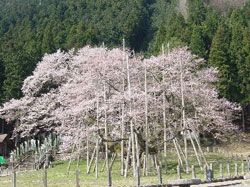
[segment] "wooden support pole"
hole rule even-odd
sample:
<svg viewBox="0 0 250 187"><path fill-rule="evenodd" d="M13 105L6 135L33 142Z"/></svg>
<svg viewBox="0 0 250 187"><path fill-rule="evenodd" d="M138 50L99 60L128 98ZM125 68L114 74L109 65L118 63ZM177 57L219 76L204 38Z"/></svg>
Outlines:
<svg viewBox="0 0 250 187"><path fill-rule="evenodd" d="M154 156L156 155L151 155L152 166L153 168L153 172L155 175L156 166Z"/></svg>
<svg viewBox="0 0 250 187"><path fill-rule="evenodd" d="M129 140L127 153L127 157L125 169L124 177L127 177L129 164L129 160L131 148L131 137L129 137Z"/></svg>
<svg viewBox="0 0 250 187"><path fill-rule="evenodd" d="M96 148L95 148L92 154L92 155L89 166L87 170L87 173L88 175L91 169L94 158L96 150Z"/></svg>
<svg viewBox="0 0 250 187"><path fill-rule="evenodd" d="M202 172L202 166L203 168L202 163L202 162L198 154L198 153L195 143L194 143L192 135L190 131L188 129L188 134L190 137L191 143L193 147L197 160L201 170Z"/></svg>
<svg viewBox="0 0 250 187"><path fill-rule="evenodd" d="M145 176L146 172L146 155L143 155L143 176Z"/></svg>
<svg viewBox="0 0 250 187"><path fill-rule="evenodd" d="M204 180L208 180L207 175L207 165L204 165Z"/></svg>
<svg viewBox="0 0 250 187"><path fill-rule="evenodd" d="M108 131L107 116L107 110L106 108L108 107L105 107L104 112L104 116L106 117L104 117L105 133L105 138L108 139ZM109 165L108 150L108 142L105 142L105 157L106 163L107 173L108 171ZM107 104L107 100L106 89L106 82L104 82L104 103Z"/></svg>
<svg viewBox="0 0 250 187"><path fill-rule="evenodd" d="M88 175L89 161L89 144L88 135L87 137L87 156L86 154L87 159L86 157L87 162L87 166L86 171Z"/></svg>
<svg viewBox="0 0 250 187"><path fill-rule="evenodd" d="M122 112L121 121L122 125L121 123L121 138L122 136L121 147L121 174L123 177L124 173L124 139L123 141L124 137L124 116L125 104L123 99L122 103L122 107L121 108ZM124 66L125 64L125 40L123 37L123 55L122 68L123 74L125 70ZM123 94L124 96L125 88L125 79L123 75Z"/></svg>
<svg viewBox="0 0 250 187"><path fill-rule="evenodd" d="M76 166L77 170L79 170L79 166L80 156L79 154L77 158L77 162Z"/></svg>
<svg viewBox="0 0 250 187"><path fill-rule="evenodd" d="M47 172L46 168L44 168L43 173L43 187L47 187Z"/></svg>
<svg viewBox="0 0 250 187"><path fill-rule="evenodd" d="M245 173L245 164L243 160L242 165L242 174L244 177Z"/></svg>
<svg viewBox="0 0 250 187"><path fill-rule="evenodd" d="M224 176L223 173L224 175L223 169L223 165L224 164L220 163L220 178L223 179L224 177Z"/></svg>
<svg viewBox="0 0 250 187"><path fill-rule="evenodd" d="M192 165L192 178L195 179L196 178L196 174L195 167L196 166Z"/></svg>
<svg viewBox="0 0 250 187"><path fill-rule="evenodd" d="M160 151L159 154L159 164L162 169L163 164L162 161L162 151ZM167 164L167 163L168 162L164 163ZM165 167L165 169L166 169L166 168Z"/></svg>
<svg viewBox="0 0 250 187"><path fill-rule="evenodd" d="M237 178L238 174L238 165L239 164L235 163L235 175Z"/></svg>
<svg viewBox="0 0 250 187"><path fill-rule="evenodd" d="M228 178L231 178L231 174L230 165L228 162L227 167Z"/></svg>
<svg viewBox="0 0 250 187"><path fill-rule="evenodd" d="M180 164L183 169L184 170L185 170L183 164L182 158L181 157L180 152L177 145L175 138L173 141L177 154L179 162L177 163L181 163Z"/></svg>
<svg viewBox="0 0 250 187"><path fill-rule="evenodd" d="M66 174L67 173L68 176L69 174L70 168L71 166L72 158L71 156L68 164L67 170ZM72 151L73 152L74 152L77 142L78 138L76 138L76 140L73 146ZM47 158L47 155L46 156ZM47 159L46 158L46 160L47 160ZM47 163L46 162L46 164L47 164ZM46 167L47 167L47 166L46 165Z"/></svg>
<svg viewBox="0 0 250 187"><path fill-rule="evenodd" d="M163 122L164 130L163 128L164 132L164 159L165 173L167 173L167 131L166 116L166 93L164 88L163 97ZM162 44L162 48L163 62L163 71L165 71L165 53L164 44ZM164 73L162 74L163 78L163 82L165 82L165 78Z"/></svg>
<svg viewBox="0 0 250 187"><path fill-rule="evenodd" d="M141 168L140 167L140 152L138 142L138 138L135 132L135 137L136 149L136 153L137 163L137 167Z"/></svg>
<svg viewBox="0 0 250 187"><path fill-rule="evenodd" d="M14 169L13 168L12 176L12 180L11 187L16 187L16 173Z"/></svg>
<svg viewBox="0 0 250 187"><path fill-rule="evenodd" d="M136 161L135 163L136 159L135 147L134 132L134 125L132 120L130 120L130 127L131 139L132 157L132 161L134 177L136 176ZM128 56L126 56L127 72L127 80L128 84L129 100L129 110L132 115L132 101L131 97L132 97L131 89L130 78L130 74L129 61Z"/></svg>
<svg viewBox="0 0 250 187"><path fill-rule="evenodd" d="M76 174L76 187L80 187L79 180L79 171L77 167L76 171L75 176Z"/></svg>
<svg viewBox="0 0 250 187"><path fill-rule="evenodd" d="M111 174L111 170L112 169L108 168L108 187L111 187L112 185L112 179Z"/></svg>
<svg viewBox="0 0 250 187"><path fill-rule="evenodd" d="M158 166L158 175L159 183L161 186L162 182L162 177L161 166Z"/></svg>
<svg viewBox="0 0 250 187"><path fill-rule="evenodd" d="M178 163L177 167L177 171L178 179L181 179L182 178L181 174L180 165Z"/></svg>
<svg viewBox="0 0 250 187"><path fill-rule="evenodd" d="M106 167L106 159L104 159L104 161L103 165L101 169L101 172L105 171L104 170L105 165Z"/></svg>
<svg viewBox="0 0 250 187"><path fill-rule="evenodd" d="M197 137L198 136L195 136L195 140L197 144L202 157L205 162L205 163L208 168L208 163L205 156L200 144L200 142Z"/></svg>
<svg viewBox="0 0 250 187"><path fill-rule="evenodd" d="M145 101L145 118L146 134L145 146L146 156L146 169L145 167L146 171L146 176L148 175L149 167L149 152L148 148L149 134L148 116L148 107L147 90L147 66L144 60L144 76L145 80L144 85Z"/></svg>
<svg viewBox="0 0 250 187"><path fill-rule="evenodd" d="M96 163L95 164L96 168L95 166L96 176L96 180L98 178L99 174L98 168L99 158L99 138L97 138L96 143Z"/></svg>
<svg viewBox="0 0 250 187"><path fill-rule="evenodd" d="M179 143L177 138L175 138L175 141L179 150L179 151L184 159L184 160L187 166L188 162L184 153ZM185 169L182 170L185 171Z"/></svg>
<svg viewBox="0 0 250 187"><path fill-rule="evenodd" d="M117 155L116 151L113 155L113 157L111 161L110 171L111 170L112 172L112 168L114 163L117 156Z"/></svg>
<svg viewBox="0 0 250 187"><path fill-rule="evenodd" d="M136 174L137 180L137 186L139 187L140 185L140 169L137 165L137 176Z"/></svg>
<svg viewBox="0 0 250 187"><path fill-rule="evenodd" d="M210 163L210 167L209 167L212 172L213 172L213 163Z"/></svg>

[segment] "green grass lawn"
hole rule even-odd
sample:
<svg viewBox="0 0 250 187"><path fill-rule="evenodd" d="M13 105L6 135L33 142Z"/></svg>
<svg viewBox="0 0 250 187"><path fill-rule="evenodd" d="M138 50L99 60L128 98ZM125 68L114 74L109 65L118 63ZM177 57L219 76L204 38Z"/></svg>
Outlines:
<svg viewBox="0 0 250 187"><path fill-rule="evenodd" d="M69 175L66 175L67 166L68 162L62 161L57 161L53 163L54 167L47 170L48 180L48 187L71 187L75 186L75 175L76 161L73 162L71 168ZM95 177L95 172L93 172L93 167L90 174L86 174L86 160L81 160L79 164L80 172L80 187L90 187L97 186L95 187L107 186L107 172L100 172L98 180ZM42 170L37 171L29 171L25 172L17 173L17 187L43 187L42 176ZM136 179L132 175L132 169L129 170L129 176L126 178L120 175L120 163L118 158L113 167L112 174L112 186L131 186L136 185ZM231 164L231 174L234 175L234 161L222 155L217 154L213 153L206 154L206 156L209 163L214 163L214 172L215 178L219 178L219 162L225 163L230 162ZM168 174L162 173L163 183L165 183L169 180L177 179L176 169L177 165L177 157L174 153L168 154ZM152 171L147 177L142 175L141 180L141 185L158 184L158 179L157 172L154 174ZM193 155L190 159L190 165L195 165L197 173L197 178L204 179L204 173L200 171L196 159ZM0 187L7 187L11 186L11 176L5 177L0 177ZM182 173L182 178L192 178L191 171L189 175ZM241 174L241 162L242 161L238 160L239 174ZM227 176L226 164L224 164L224 176ZM100 161L99 168L99 172L101 169L104 161Z"/></svg>

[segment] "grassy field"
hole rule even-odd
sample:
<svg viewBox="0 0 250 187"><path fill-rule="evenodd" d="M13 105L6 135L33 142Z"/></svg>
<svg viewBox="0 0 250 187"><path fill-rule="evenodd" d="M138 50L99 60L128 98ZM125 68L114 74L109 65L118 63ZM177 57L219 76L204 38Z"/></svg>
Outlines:
<svg viewBox="0 0 250 187"><path fill-rule="evenodd" d="M47 170L48 180L48 187L64 187L75 186L75 174L76 162L73 162L69 175L66 175L66 170L68 162L62 161L57 161L53 163L54 167ZM81 160L79 165L80 169L80 187L96 187L107 186L107 172L100 172L98 180L95 177L95 173L92 168L91 174L86 174L86 160ZM42 170L38 171L30 171L17 173L17 187L38 187L43 186L42 179ZM117 159L113 167L112 174L112 186L131 186L136 185L136 179L132 175L132 169L129 170L129 176L126 178L120 175L120 163ZM235 161L228 157L223 156L221 153L207 153L206 155L208 162L214 164L214 172L215 178L219 178L219 162L226 163L231 162L231 174L234 175L234 165ZM168 174L163 174L163 183L165 183L169 180L177 179L176 169L177 165L177 157L174 153L168 154ZM157 172L154 174L152 171L149 176L141 176L141 185L158 184L158 179ZM197 178L204 179L204 173L199 170L198 163L193 155L190 159L190 165L195 165L197 173ZM11 179L10 175L5 177L0 177L0 187L7 187L11 186ZM191 171L189 175L182 173L182 178L192 178ZM241 161L239 158L238 163L239 169L239 174L241 174ZM224 164L224 176L227 176L226 164ZM99 167L100 166L99 170L101 170L104 161L100 161Z"/></svg>

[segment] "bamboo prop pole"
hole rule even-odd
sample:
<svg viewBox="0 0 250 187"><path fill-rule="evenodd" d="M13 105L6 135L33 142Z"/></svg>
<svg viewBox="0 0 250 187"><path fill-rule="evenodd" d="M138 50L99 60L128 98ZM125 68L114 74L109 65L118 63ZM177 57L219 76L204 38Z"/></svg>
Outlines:
<svg viewBox="0 0 250 187"><path fill-rule="evenodd" d="M127 152L127 156L125 170L124 177L127 177L128 171L129 161L131 146L131 137L129 137L128 148Z"/></svg>
<svg viewBox="0 0 250 187"><path fill-rule="evenodd" d="M77 162L76 167L79 172L79 165L80 155L78 155L77 160Z"/></svg>
<svg viewBox="0 0 250 187"><path fill-rule="evenodd" d="M185 150L186 166L186 173L189 173L189 167L188 156L188 152L187 135L187 129L186 131L187 127L186 122L185 112L185 108L184 93L183 76L183 70L182 59L180 62L180 78L181 88L181 92L182 108L182 118L184 130L184 142Z"/></svg>
<svg viewBox="0 0 250 187"><path fill-rule="evenodd" d="M183 171L185 171L184 165L183 164L183 160L182 160L180 152L175 139L174 138L173 142L177 153L178 159L182 168L183 168Z"/></svg>
<svg viewBox="0 0 250 187"><path fill-rule="evenodd" d="M148 157L149 153L148 146L149 134L148 117L148 106L147 89L147 67L145 61L144 62L144 76L145 80L144 84L145 100L145 120L146 132L146 136L145 147L146 155L145 159L146 167L145 166L146 172L146 176L148 175L149 165L149 155Z"/></svg>
<svg viewBox="0 0 250 187"><path fill-rule="evenodd" d="M104 168L106 165L106 159L104 159L104 161L103 165L101 169L101 172L104 172Z"/></svg>
<svg viewBox="0 0 250 187"><path fill-rule="evenodd" d="M177 138L175 138L176 143L180 152L183 157L186 164L187 164L187 161L184 153L179 143Z"/></svg>
<svg viewBox="0 0 250 187"><path fill-rule="evenodd" d="M167 131L166 116L166 99L165 97L166 93L164 88L163 97L163 117L164 133L164 161L165 169L165 173L167 173ZM162 44L162 54L164 58L165 54L164 44ZM165 69L165 59L163 59L163 72ZM162 77L163 75L163 82L165 82L165 77L163 73Z"/></svg>
<svg viewBox="0 0 250 187"><path fill-rule="evenodd" d="M46 187L47 187L47 171L45 167L44 166L43 173L43 186ZM14 186L13 185L13 187L14 187Z"/></svg>
<svg viewBox="0 0 250 187"><path fill-rule="evenodd" d="M190 131L188 129L188 134L190 137L191 143L193 147L197 160L200 167L201 172L203 170L203 166L202 161L201 161L199 156L194 142Z"/></svg>
<svg viewBox="0 0 250 187"><path fill-rule="evenodd" d="M70 167L71 167L72 157L70 157L70 158L67 169L66 174L69 175ZM72 154L74 152L78 139L78 137L77 137L75 142L74 143L72 150Z"/></svg>
<svg viewBox="0 0 250 187"><path fill-rule="evenodd" d="M106 106L104 111L105 119L104 117L105 132L105 137L107 141L108 139L108 132L107 117L107 111ZM108 158L108 142L105 142L105 157L107 172L108 172L109 165ZM105 104L107 104L107 100L106 89L106 84L104 81L104 100Z"/></svg>
<svg viewBox="0 0 250 187"><path fill-rule="evenodd" d="M108 187L111 187L112 186L112 182L111 171L109 167L108 172Z"/></svg>
<svg viewBox="0 0 250 187"><path fill-rule="evenodd" d="M160 151L158 155L159 157L159 165L162 169L162 164L163 166L162 161L162 151Z"/></svg>
<svg viewBox="0 0 250 187"><path fill-rule="evenodd" d="M112 172L112 168L114 163L117 156L117 155L116 151L113 155L113 157L111 161L110 171L111 170Z"/></svg>
<svg viewBox="0 0 250 187"><path fill-rule="evenodd" d="M125 104L123 99L122 106L122 115L121 124L122 122L121 127L121 132L122 130L121 135L122 139L121 144L121 164L120 162L121 166L121 174L123 177L124 173L124 139L123 141L124 137L124 106ZM122 71L124 72L125 56L125 40L123 37L123 56L122 67ZM123 90L123 94L124 96L125 88L125 79L123 76L123 86L122 84L123 88L122 88Z"/></svg>
<svg viewBox="0 0 250 187"><path fill-rule="evenodd" d="M97 134L96 141L96 160L95 165L96 179L98 178L98 171L99 173L98 169L99 153L99 137ZM97 96L97 104L96 108L97 106L96 111L96 121L98 129L99 127L99 96Z"/></svg>
<svg viewBox="0 0 250 187"><path fill-rule="evenodd" d="M91 169L94 158L96 150L96 146L92 154L92 155L89 166L87 170L87 173L88 175Z"/></svg>
<svg viewBox="0 0 250 187"><path fill-rule="evenodd" d="M146 157L147 156L143 155L143 176L145 176L146 170Z"/></svg>
<svg viewBox="0 0 250 187"><path fill-rule="evenodd" d="M199 141L197 137L195 136L194 135L195 139L196 143L197 143L198 147L203 159L204 160L207 167L209 167L207 160L202 149Z"/></svg>
<svg viewBox="0 0 250 187"><path fill-rule="evenodd" d="M131 136L132 152L132 156L133 172L135 178L136 174L136 166L135 159L136 161L135 154L135 147L134 132L134 126L132 120L130 120L130 126ZM126 56L127 72L127 73L128 89L130 101L130 115L132 112L132 107L131 92L130 77L129 63L128 56Z"/></svg>
<svg viewBox="0 0 250 187"><path fill-rule="evenodd" d="M87 168L86 172L88 173L89 163L89 144L88 135L87 137L87 156L86 154L87 160Z"/></svg>
<svg viewBox="0 0 250 187"><path fill-rule="evenodd" d="M79 170L77 168L75 173L76 177L76 187L80 187L79 180Z"/></svg>
<svg viewBox="0 0 250 187"><path fill-rule="evenodd" d="M135 137L136 149L137 163L137 168L140 168L140 156L139 153L140 155L139 151L138 138L136 133L135 132Z"/></svg>
<svg viewBox="0 0 250 187"><path fill-rule="evenodd" d="M99 174L98 168L99 158L99 139L97 136L96 143L96 163L95 164L96 168L95 166L96 176L96 180L98 178Z"/></svg>

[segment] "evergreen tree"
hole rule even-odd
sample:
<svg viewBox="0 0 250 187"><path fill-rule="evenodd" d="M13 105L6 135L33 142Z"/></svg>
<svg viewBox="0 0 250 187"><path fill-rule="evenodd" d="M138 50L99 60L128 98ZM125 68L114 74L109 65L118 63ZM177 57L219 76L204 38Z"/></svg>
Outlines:
<svg viewBox="0 0 250 187"><path fill-rule="evenodd" d="M221 97L225 97L229 99L234 101L237 97L237 90L235 87L235 64L232 64L230 60L229 52L230 42L230 33L228 32L229 28L227 24L223 23L221 24L220 24L216 33L213 39L209 57L209 64L219 69L219 79L217 85L220 92Z"/></svg>
<svg viewBox="0 0 250 187"><path fill-rule="evenodd" d="M24 79L31 74L35 67L36 62L34 58L28 54L23 51L16 51L16 53L14 54L7 54L4 60L5 62L5 75L6 77L3 83L3 99L6 101L12 98L20 98L22 95L21 89L23 82Z"/></svg>
<svg viewBox="0 0 250 187"><path fill-rule="evenodd" d="M158 54L161 50L161 46L164 42L165 44L166 38L166 28L162 25L164 24L162 24L157 32L156 37L155 45L154 50L155 54Z"/></svg>
<svg viewBox="0 0 250 187"><path fill-rule="evenodd" d="M2 102L2 96L3 94L2 89L3 83L5 78L4 73L5 70L3 62L1 59L1 56L0 59L0 105Z"/></svg>
<svg viewBox="0 0 250 187"><path fill-rule="evenodd" d="M243 38L242 45L243 47L240 52L238 66L239 71L240 87L240 92L243 96L242 100L240 101L244 106L250 105L250 64L250 45L249 41L250 35L250 26L249 26L245 28L243 32Z"/></svg>
<svg viewBox="0 0 250 187"><path fill-rule="evenodd" d="M204 41L203 36L203 32L202 32L203 30L201 26L194 26L193 32L191 37L190 48L193 53L197 55L199 56L197 57L203 58L207 58L207 55Z"/></svg>
<svg viewBox="0 0 250 187"><path fill-rule="evenodd" d="M203 35L203 39L207 52L207 57L209 56L212 40L217 30L218 25L220 21L220 16L210 7L211 8L207 8L206 17L206 19L202 23Z"/></svg>
<svg viewBox="0 0 250 187"><path fill-rule="evenodd" d="M188 0L188 21L193 24L197 25L201 25L201 23L205 20L206 14L206 8L204 6L203 0Z"/></svg>
<svg viewBox="0 0 250 187"><path fill-rule="evenodd" d="M47 53L50 54L52 53L55 52L56 48L55 50L54 39L52 31L52 26L49 24L48 23L44 31L42 43L41 48L42 55L43 54Z"/></svg>

